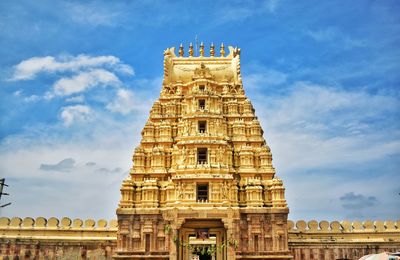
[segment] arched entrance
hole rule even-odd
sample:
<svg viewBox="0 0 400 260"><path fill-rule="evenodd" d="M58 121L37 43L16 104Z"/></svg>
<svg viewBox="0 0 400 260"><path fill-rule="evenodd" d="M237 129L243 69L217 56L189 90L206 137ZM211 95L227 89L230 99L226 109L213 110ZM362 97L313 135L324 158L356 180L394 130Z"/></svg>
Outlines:
<svg viewBox="0 0 400 260"><path fill-rule="evenodd" d="M178 256L178 260L227 260L226 255L226 231L221 220L191 219L186 219L184 223L178 232L179 240L177 244Z"/></svg>

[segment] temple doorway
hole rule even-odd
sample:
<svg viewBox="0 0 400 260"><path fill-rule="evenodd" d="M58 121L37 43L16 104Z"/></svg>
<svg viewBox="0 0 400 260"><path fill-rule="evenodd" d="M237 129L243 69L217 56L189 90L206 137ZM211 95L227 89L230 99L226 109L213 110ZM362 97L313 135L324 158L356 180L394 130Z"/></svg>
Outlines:
<svg viewBox="0 0 400 260"><path fill-rule="evenodd" d="M211 256L207 255L200 255L200 259L198 260L212 260Z"/></svg>
<svg viewBox="0 0 400 260"><path fill-rule="evenodd" d="M194 260L211 260L215 259L215 256L213 256L205 254L202 255L202 254L198 255L193 255L192 258Z"/></svg>
<svg viewBox="0 0 400 260"><path fill-rule="evenodd" d="M226 255L226 231L221 220L192 220L186 220L179 232L178 255L180 260L227 260Z"/></svg>
<svg viewBox="0 0 400 260"><path fill-rule="evenodd" d="M192 260L215 260L216 258L217 253L216 236L215 234L211 234L205 238L201 238L197 237L189 236L189 241L188 243L190 252L189 253L189 259ZM204 233L203 234L208 231L199 231Z"/></svg>

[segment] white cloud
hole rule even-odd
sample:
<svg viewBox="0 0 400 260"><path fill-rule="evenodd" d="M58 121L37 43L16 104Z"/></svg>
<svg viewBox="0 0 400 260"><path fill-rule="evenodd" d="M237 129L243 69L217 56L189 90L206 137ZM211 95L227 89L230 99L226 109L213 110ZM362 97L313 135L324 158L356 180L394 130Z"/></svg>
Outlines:
<svg viewBox="0 0 400 260"><path fill-rule="evenodd" d="M19 98L25 102L28 103L32 102L36 102L40 100L41 98L41 97L37 95L33 95L27 96L24 95L22 90L18 90L14 92L13 91L13 96L17 98Z"/></svg>
<svg viewBox="0 0 400 260"><path fill-rule="evenodd" d="M368 172L368 179L364 176L354 177L352 175L357 173L358 169L351 167L344 173L337 170L327 173L323 171L308 171L298 172L298 175L285 178L286 193L290 209L289 219L310 219L310 217L320 220L326 219L331 220L356 219L395 219L400 213L397 196L399 187L400 178L397 173L393 173L381 172L377 177ZM367 208L359 210L351 209L343 207L343 200L339 199L345 194L352 192L375 197L379 202L372 208ZM384 187L384 189L374 189L374 187Z"/></svg>
<svg viewBox="0 0 400 260"><path fill-rule="evenodd" d="M115 169L110 169L103 167L98 169L97 168L96 173L111 174L119 173L123 171L123 169L119 167L113 168Z"/></svg>
<svg viewBox="0 0 400 260"><path fill-rule="evenodd" d="M339 165L347 165L357 163L367 163L373 160L378 160L400 152L399 132L394 127L394 116L398 108L397 101L395 97L364 92L356 92L334 89L303 82L292 86L291 91L288 95L267 97L259 93L255 94L255 105L257 114L261 116L261 121L264 125L265 135L273 150L275 164L280 171L290 173L300 169L311 169L325 167L333 167Z"/></svg>
<svg viewBox="0 0 400 260"><path fill-rule="evenodd" d="M128 75L132 75L132 77L135 73L132 67L126 64L120 64L116 67L118 71L124 73Z"/></svg>
<svg viewBox="0 0 400 260"><path fill-rule="evenodd" d="M41 99L40 98L38 95L30 95L32 96L25 97L24 100L26 102L35 102Z"/></svg>
<svg viewBox="0 0 400 260"><path fill-rule="evenodd" d="M68 102L75 103L73 102L79 103L84 101L85 99L83 95L76 95L78 96L73 96L64 100L67 102Z"/></svg>
<svg viewBox="0 0 400 260"><path fill-rule="evenodd" d="M77 56L66 56L54 57L50 56L44 57L34 57L23 61L16 65L11 80L25 80L34 79L39 73L57 73L58 78L52 85L52 89L44 93L43 97L38 95L32 95L28 97L23 97L21 90L15 92L13 96L22 97L25 102L35 102L43 98L48 100L57 97L65 97L85 92L94 87L102 87L111 86L120 89L123 85L116 73L121 73L129 75L134 75L133 69L128 65L122 63L116 56L97 56L79 55ZM126 114L133 110L133 101L129 99L132 93L125 90L117 90L117 97L114 102L110 103L108 96L99 102L108 104L107 109L111 111ZM73 106L63 107L60 116L66 126L69 126L77 121L86 121L91 110L86 106ZM82 95L77 95L65 99L66 102L83 102L86 98Z"/></svg>
<svg viewBox="0 0 400 260"><path fill-rule="evenodd" d="M115 26L119 17L122 12L110 10L110 8L97 3L96 4L80 3L67 3L66 6L66 13L70 15L71 20L77 23L85 25L98 26Z"/></svg>
<svg viewBox="0 0 400 260"><path fill-rule="evenodd" d="M94 70L81 72L73 77L65 77L60 79L54 83L53 88L53 92L48 94L48 97L53 97L54 95L59 96L66 96L82 92L92 87L102 85L116 85L120 84L118 77L113 73L103 69L98 69Z"/></svg>
<svg viewBox="0 0 400 260"><path fill-rule="evenodd" d="M108 104L106 107L109 111L114 112L120 113L125 115L129 113L135 109L135 105L134 96L133 92L126 89L119 89L116 96L115 100Z"/></svg>
<svg viewBox="0 0 400 260"><path fill-rule="evenodd" d="M224 4L224 6L220 8L217 8L216 14L216 18L218 23L223 23L235 21L241 21L252 17L258 15L262 15L271 14L275 13L279 5L280 0L265 0L261 1L248 1L246 5L240 2L236 3L233 2L231 5Z"/></svg>
<svg viewBox="0 0 400 260"><path fill-rule="evenodd" d="M365 90L351 90L318 85L307 82L301 82L289 86L281 93L277 95L255 90L250 95L265 132L264 136L271 147L273 158L273 163L276 168L278 176L284 179L288 202L291 209L290 219L299 219L313 217L317 219L372 218L395 218L399 213L395 196L398 192L400 177L397 173L398 164L394 163L392 159L400 154L400 134L397 121L399 107L396 97L387 94L371 93ZM373 208L354 211L344 208L340 199L343 195L351 192L376 197L379 202ZM371 187L385 187L384 191L371 189ZM311 191L309 187L317 187ZM388 162L395 164L387 166ZM374 173L378 168L380 173ZM363 171L368 171L364 177Z"/></svg>
<svg viewBox="0 0 400 260"><path fill-rule="evenodd" d="M91 110L88 106L82 105L73 105L75 106L71 106L63 107L60 116L63 121L65 126L69 126L78 121L82 122L86 121L90 119Z"/></svg>
<svg viewBox="0 0 400 260"><path fill-rule="evenodd" d="M34 57L24 60L15 66L13 75L10 80L27 80L34 79L39 73L74 72L102 67L107 67L114 70L131 75L135 74L133 70L129 65L123 64L116 56L100 56L94 57L82 54L77 56L65 56L55 57L51 56L41 57Z"/></svg>
<svg viewBox="0 0 400 260"><path fill-rule="evenodd" d="M132 147L132 143L125 141L125 145L120 142L105 145L100 139L93 143L85 141L63 143L59 141L52 143L51 147L46 144L38 144L15 150L1 151L0 162L0 167L9 185L7 192L11 195L6 198L12 201L12 206L2 209L2 216L43 216L48 217L53 216L60 217L67 216L73 218L93 218L98 219L102 218L111 219L116 218L115 209L120 198L119 190L123 179L129 176L127 172L131 164L130 160ZM95 161L97 165L86 167L86 161ZM42 164L41 170L41 162L60 162L55 164ZM60 158L69 158L74 156L73 162L69 159L60 161ZM25 158L21 165L21 158ZM104 169L111 169L106 173ZM105 207L98 207L101 203ZM65 171L68 174L60 174ZM76 199L79 193L79 200ZM31 170L26 171L27 167Z"/></svg>
<svg viewBox="0 0 400 260"><path fill-rule="evenodd" d="M320 42L325 41L330 41L337 37L337 31L332 28L326 28L328 29L320 30L309 30L305 33L309 36L316 41Z"/></svg>
<svg viewBox="0 0 400 260"><path fill-rule="evenodd" d="M140 132L146 121L148 114L142 113L130 117L126 120L115 119L111 114L100 111L93 111L82 106L64 107L65 120L70 120L72 124L78 120L76 116L89 117L90 123L75 127L66 128L60 125L46 126L42 128L35 126L27 127L24 132L12 135L3 140L0 147L0 172L3 172L10 185L8 192L13 203L11 207L3 208L2 215L7 216L53 216L60 217L67 216L73 218L104 218L109 219L116 218L115 212L120 196L120 186L123 180L129 176L128 170L131 165L132 150L140 139ZM40 165L44 163L54 167L65 158L73 158L75 162L67 174L55 174L49 171L40 170ZM79 202L77 202L76 196L70 194L79 194ZM148 112L151 106L147 106L146 111ZM98 207L101 203L105 207Z"/></svg>
<svg viewBox="0 0 400 260"><path fill-rule="evenodd" d="M14 92L13 91L13 95L16 97L20 97L22 93L22 91L20 90L18 90Z"/></svg>
<svg viewBox="0 0 400 260"><path fill-rule="evenodd" d="M266 69L260 73L252 73L244 77L244 81L245 89L262 89L269 86L278 85L285 83L287 79L287 74L283 73L279 71L270 69Z"/></svg>
<svg viewBox="0 0 400 260"><path fill-rule="evenodd" d="M27 60L25 60L21 62L17 65L15 66L15 70L11 80L22 80L33 79L36 75L38 73L42 71L50 71L54 70L54 58L49 56L45 57L34 57Z"/></svg>
<svg viewBox="0 0 400 260"><path fill-rule="evenodd" d="M332 27L322 29L318 30L308 30L307 29L306 34L314 40L318 42L325 42L323 43L329 42L333 44L336 46L340 45L347 49L353 48L356 47L361 47L365 46L365 42L362 40L353 38L337 29Z"/></svg>
<svg viewBox="0 0 400 260"><path fill-rule="evenodd" d="M280 1L281 0L267 0L263 2L263 9L267 10L271 13L274 13L276 10Z"/></svg>
<svg viewBox="0 0 400 260"><path fill-rule="evenodd" d="M321 168L347 167L354 170L358 164L368 165L399 152L398 134L391 129L373 130L394 113L397 103L394 97L384 95L342 90L303 82L289 87L290 92L277 96L265 96L265 89L256 93L258 89L254 90L252 99L256 108L256 112L264 126L266 140L271 146L275 165L279 176L290 180L285 182L291 210L291 218L311 217L343 219L346 213L340 202L340 197L349 192L374 196L379 200L374 213L364 212L365 216L398 216L394 203L382 201L381 189L370 193L371 187L377 186L394 188L395 182L388 184L388 178L382 174L381 179L354 178L346 177L345 182L340 176L321 170L320 174L312 176L306 171ZM91 116L94 111L83 105L64 107L61 113L65 125L72 125L78 121L91 120L91 124L86 124L78 129L68 128L68 137L73 136L68 140L61 141L53 137L53 133L59 134L55 128L32 131L39 136L7 138L0 150L0 170L16 181L12 186L13 205L19 205L2 212L6 215L50 215L78 217L113 218L116 206L120 197L119 190L123 178L129 175L125 172L131 165L132 147L140 140L140 133L150 109L149 97L156 98L153 92L161 87L161 79L137 81L133 82L142 92L133 93L125 89L115 89L116 93L115 100L108 104L107 109L122 113L127 110L123 103L128 102L127 106L144 112L120 121L114 119L110 113L105 113L95 117ZM40 162L58 162L63 158L76 158L76 162L68 176L39 170ZM30 183L26 193L19 193L20 187L27 187L26 183ZM80 203L69 194L80 194ZM266 74L259 76L255 74L254 79L262 79ZM87 162L97 162L91 167L86 166ZM311 192L309 187L319 187ZM273 72L278 78L281 72ZM284 81L284 73L282 78L274 82ZM24 158L24 164L20 165L21 158ZM106 207L95 207L100 203ZM33 169L27 173L26 168ZM35 208L31 207L35 201ZM104 190L110 191L107 195Z"/></svg>

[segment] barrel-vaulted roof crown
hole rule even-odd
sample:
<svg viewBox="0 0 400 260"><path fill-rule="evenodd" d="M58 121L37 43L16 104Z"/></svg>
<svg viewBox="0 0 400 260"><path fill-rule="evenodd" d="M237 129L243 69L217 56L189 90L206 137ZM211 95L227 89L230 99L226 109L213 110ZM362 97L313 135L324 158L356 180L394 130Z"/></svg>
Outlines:
<svg viewBox="0 0 400 260"><path fill-rule="evenodd" d="M225 56L225 48L223 43L220 48L220 56L215 56L214 44L211 45L209 55L205 55L204 50L204 44L200 45L199 53L198 57L194 55L193 47L192 43L189 47L188 56L183 55L185 54L182 44L179 48L178 57L175 52L175 47L168 48L164 52L164 80L163 84L171 84L180 83L184 84L192 81L196 79L201 79L210 80L218 82L230 82L236 84L242 84L240 69L240 49L236 47L228 46L229 53Z"/></svg>

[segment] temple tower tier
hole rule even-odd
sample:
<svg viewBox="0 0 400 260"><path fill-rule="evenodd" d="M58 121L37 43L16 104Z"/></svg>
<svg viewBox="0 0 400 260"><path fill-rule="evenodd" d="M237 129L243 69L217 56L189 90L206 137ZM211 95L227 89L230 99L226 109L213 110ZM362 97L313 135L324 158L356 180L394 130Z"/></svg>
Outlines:
<svg viewBox="0 0 400 260"><path fill-rule="evenodd" d="M187 57L182 44L176 57L175 48L168 48L164 53L164 76L160 96L151 109L149 117L143 129L141 142L133 154L133 165L127 179L123 181L121 189L121 199L117 211L119 231L115 259L227 260L242 259L292 259L288 247L287 221L288 209L284 195L284 187L282 181L275 176L271 152L263 137L263 132L250 100L246 97L243 87L240 69L240 49L229 46L227 56L223 43L219 49L219 56L212 43L208 57L204 49L204 44L200 45L199 56L194 56L193 44L190 44Z"/></svg>

